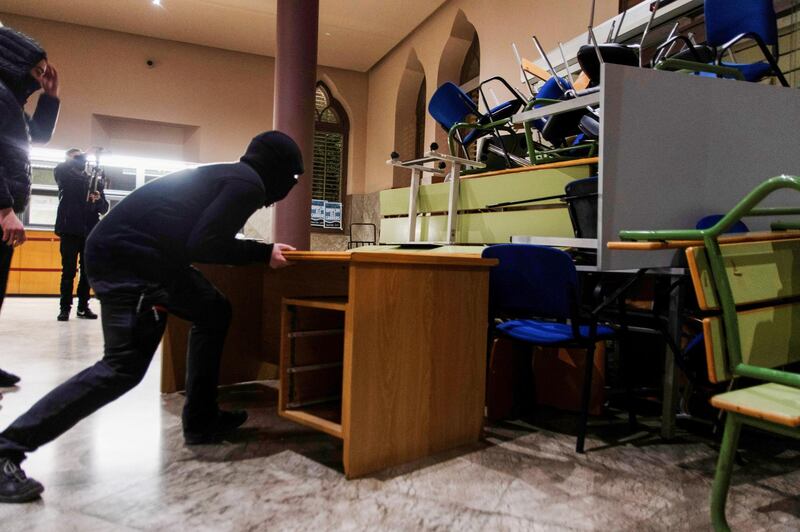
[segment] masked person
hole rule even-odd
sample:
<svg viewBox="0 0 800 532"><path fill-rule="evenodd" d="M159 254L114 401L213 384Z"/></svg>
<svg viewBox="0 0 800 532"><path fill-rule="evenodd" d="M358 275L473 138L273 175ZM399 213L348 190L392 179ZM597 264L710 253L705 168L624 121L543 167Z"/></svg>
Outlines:
<svg viewBox="0 0 800 532"><path fill-rule="evenodd" d="M72 305L74 280L77 270L76 266L80 256L79 281L77 291L78 298L77 317L85 319L96 319L97 315L89 309L90 288L85 269L84 251L86 239L93 228L97 225L100 216L108 211L109 204L105 197L102 180L98 180L95 190L91 190L91 177L85 172L86 156L78 149L74 148L66 151L66 160L55 167L54 174L59 191L59 201L54 232L60 237L60 250L62 262L62 270L60 288L60 311L57 321L68 321Z"/></svg>
<svg viewBox="0 0 800 532"><path fill-rule="evenodd" d="M0 244L0 309L4 300L12 256L15 247L24 243L26 238L25 231L19 215L27 208L30 197L31 181L29 151L31 141L45 143L51 138L57 118L60 104L58 97L59 87L57 70L48 62L46 52L31 38L10 28L0 26L0 226L2 233ZM25 113L24 107L29 97L39 89L43 89L32 117ZM20 380L17 376L0 370L0 387L14 385Z"/></svg>
<svg viewBox="0 0 800 532"><path fill-rule="evenodd" d="M186 399L182 415L184 438L187 444L215 443L247 420L245 411L225 412L218 408L217 393L220 359L232 311L228 300L190 263L244 264L262 261L277 269L288 264L281 252L294 249L284 244L267 244L235 238L238 231L256 210L286 197L303 170L300 148L285 134L272 131L255 136L238 163L208 165L173 173L155 180L132 192L102 219L88 238L86 249L87 270L91 284L100 302L105 348L103 359L56 388L0 433L0 502L23 502L37 498L43 489L42 484L26 477L19 466L26 454L57 437L82 419L132 389L143 378L164 331L168 313L192 322L187 355Z"/></svg>

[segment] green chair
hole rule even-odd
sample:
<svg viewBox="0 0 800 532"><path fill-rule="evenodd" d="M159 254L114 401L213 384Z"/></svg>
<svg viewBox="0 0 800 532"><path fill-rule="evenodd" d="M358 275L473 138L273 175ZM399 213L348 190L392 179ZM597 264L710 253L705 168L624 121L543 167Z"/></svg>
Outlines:
<svg viewBox="0 0 800 532"><path fill-rule="evenodd" d="M728 414L712 489L711 516L715 530L729 530L725 514L727 494L741 427L745 424L767 431L800 439L800 374L778 368L800 360L800 233L775 233L722 236L724 232L743 217L800 214L800 208L757 207L762 200L776 190L788 188L800 191L800 177L780 176L769 179L757 187L716 224L703 230L623 231L619 234L625 240L699 241L685 250L699 305L705 316L703 321L709 377L714 382L732 381L731 391L714 396L710 403ZM738 377L764 382L736 390ZM772 224L777 227L787 224Z"/></svg>

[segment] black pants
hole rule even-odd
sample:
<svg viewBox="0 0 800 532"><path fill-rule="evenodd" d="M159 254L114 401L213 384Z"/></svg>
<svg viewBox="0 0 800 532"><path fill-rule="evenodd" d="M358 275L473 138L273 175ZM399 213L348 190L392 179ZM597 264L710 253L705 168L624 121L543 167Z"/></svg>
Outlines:
<svg viewBox="0 0 800 532"><path fill-rule="evenodd" d="M7 285L14 248L5 244L4 242L0 241L0 308L1 310L6 292Z"/></svg>
<svg viewBox="0 0 800 532"><path fill-rule="evenodd" d="M79 281L77 290L79 310L87 308L90 295L90 286L87 277L84 262L85 237L74 235L60 235L60 248L62 267L60 290L61 297L60 302L60 309L69 311L72 305L72 297L75 276L78 262L80 262L80 268Z"/></svg>
<svg viewBox="0 0 800 532"><path fill-rule="evenodd" d="M24 459L24 453L31 452L65 432L79 421L133 388L142 380L163 334L167 315L153 306L162 305L171 313L193 323L190 333L187 357L186 400L183 412L184 431L200 432L214 421L217 414L217 389L221 354L231 315L231 307L226 298L194 268L189 268L170 286L156 292L150 292L138 301L101 295L101 315L105 346L104 358L50 392L0 434L0 456L20 460Z"/></svg>

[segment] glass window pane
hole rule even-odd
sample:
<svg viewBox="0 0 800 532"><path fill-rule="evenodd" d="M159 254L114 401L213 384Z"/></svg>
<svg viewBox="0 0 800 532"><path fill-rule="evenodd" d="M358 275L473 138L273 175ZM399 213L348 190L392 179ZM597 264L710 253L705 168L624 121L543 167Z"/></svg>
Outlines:
<svg viewBox="0 0 800 532"><path fill-rule="evenodd" d="M339 133L316 131L314 138L313 171L312 178L312 198L337 202L341 202L341 191L343 136Z"/></svg>
<svg viewBox="0 0 800 532"><path fill-rule="evenodd" d="M145 169L145 183L148 183L153 180L165 175L171 173L171 171L166 171L150 169Z"/></svg>
<svg viewBox="0 0 800 532"><path fill-rule="evenodd" d="M53 195L46 195L33 193L31 197L30 204L28 208L29 212L28 223L32 225L55 226L56 214L58 206L58 197Z"/></svg>
<svg viewBox="0 0 800 532"><path fill-rule="evenodd" d="M56 184L54 176L54 167L44 167L34 166L31 170L32 183L35 185L51 185L55 186Z"/></svg>
<svg viewBox="0 0 800 532"><path fill-rule="evenodd" d="M106 188L112 190L133 191L136 187L136 168L112 167L104 167L105 174L107 181Z"/></svg>
<svg viewBox="0 0 800 532"><path fill-rule="evenodd" d="M315 106L317 113L321 113L329 104L327 96L323 88L319 86L316 89L316 93Z"/></svg>
<svg viewBox="0 0 800 532"><path fill-rule="evenodd" d="M109 203L109 212L121 201L125 198L123 197L108 197L107 195L107 199Z"/></svg>
<svg viewBox="0 0 800 532"><path fill-rule="evenodd" d="M322 122L331 123L339 123L338 117L335 112L332 108L328 108L322 113L320 118Z"/></svg>

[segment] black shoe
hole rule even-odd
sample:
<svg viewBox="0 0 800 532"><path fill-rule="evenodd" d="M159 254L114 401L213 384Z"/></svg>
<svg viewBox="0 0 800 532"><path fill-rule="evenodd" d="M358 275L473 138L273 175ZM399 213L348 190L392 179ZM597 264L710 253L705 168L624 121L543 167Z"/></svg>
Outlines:
<svg viewBox="0 0 800 532"><path fill-rule="evenodd" d="M7 458L0 458L0 502L5 503L16 503L29 502L37 499L44 490L43 485L37 481L27 477L22 469L13 461Z"/></svg>
<svg viewBox="0 0 800 532"><path fill-rule="evenodd" d="M8 387L16 385L20 381L19 377L13 374L0 370L0 387Z"/></svg>
<svg viewBox="0 0 800 532"><path fill-rule="evenodd" d="M62 309L58 315L57 318L58 321L67 321L69 320L70 310L68 309Z"/></svg>
<svg viewBox="0 0 800 532"><path fill-rule="evenodd" d="M78 309L76 314L78 318L85 319L91 319L93 320L98 318L97 314L93 313L89 307L87 307L83 309Z"/></svg>
<svg viewBox="0 0 800 532"><path fill-rule="evenodd" d="M212 425L203 430L198 432L188 431L184 430L184 437L186 445L194 445L220 443L227 434L244 424L248 417L247 411L237 410L235 411L220 411L217 418Z"/></svg>

